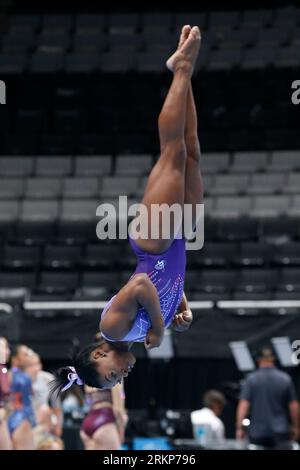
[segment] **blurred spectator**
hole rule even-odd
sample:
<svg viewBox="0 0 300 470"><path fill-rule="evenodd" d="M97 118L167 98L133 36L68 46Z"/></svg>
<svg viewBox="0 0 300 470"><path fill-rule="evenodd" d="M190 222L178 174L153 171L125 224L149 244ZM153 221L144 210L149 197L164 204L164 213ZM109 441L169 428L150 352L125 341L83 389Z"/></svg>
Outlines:
<svg viewBox="0 0 300 470"><path fill-rule="evenodd" d="M275 366L275 358L271 347L264 347L260 352L258 358L258 370L248 375L241 391L239 404L237 409L236 428L236 435L237 439L243 439L245 436L245 431L243 427L243 421L250 413L249 439L251 443L267 447L285 447L289 440L297 440L299 437L299 407L294 386L290 377L287 373L278 370Z"/></svg>
<svg viewBox="0 0 300 470"><path fill-rule="evenodd" d="M49 397L50 391L49 384L55 377L50 373L42 370L42 366L40 358L38 354L32 353L29 360L29 364L25 371L30 375L32 380L33 394L32 402L38 425L42 426L45 431L58 437L60 437L62 433L62 415L60 399L59 398Z"/></svg>
<svg viewBox="0 0 300 470"><path fill-rule="evenodd" d="M216 390L210 390L204 394L203 400L204 408L191 412L191 419L193 426L195 440L196 438L204 446L211 442L218 443L222 442L225 438L225 431L223 423L219 417L222 413L226 402L224 395L220 392Z"/></svg>
<svg viewBox="0 0 300 470"><path fill-rule="evenodd" d="M4 337L0 337L0 450L11 450L12 446L7 424L7 402L9 395L9 379L7 367L7 364L9 360L10 352L9 346L7 341Z"/></svg>
<svg viewBox="0 0 300 470"><path fill-rule="evenodd" d="M29 359L32 352L26 345L20 345L16 347L11 359L12 369L10 373L10 402L12 411L8 419L8 425L13 444L15 450L35 450L33 432L32 428L36 425L34 412L32 406L32 397L33 393L32 388L32 382L30 377L26 372L26 368L29 364Z"/></svg>
<svg viewBox="0 0 300 470"><path fill-rule="evenodd" d="M81 390L80 390L76 388L74 389L68 389L64 395L62 399L62 409L64 414L75 415L81 415L84 411L84 396Z"/></svg>
<svg viewBox="0 0 300 470"><path fill-rule="evenodd" d="M11 364L12 368L16 368L23 369L28 365L28 358L31 352L31 349L27 346L23 344L20 344L15 347L12 353L11 358Z"/></svg>
<svg viewBox="0 0 300 470"><path fill-rule="evenodd" d="M116 450L120 449L125 437L125 430L128 419L127 413L125 407L125 396L123 387L123 383L115 385L112 389L103 389L101 390L85 386L85 399L89 407L89 411L82 423L80 435L86 450Z"/></svg>
<svg viewBox="0 0 300 470"><path fill-rule="evenodd" d="M45 434L37 444L37 450L50 450L59 451L64 450L64 444L62 440L56 436L50 435Z"/></svg>

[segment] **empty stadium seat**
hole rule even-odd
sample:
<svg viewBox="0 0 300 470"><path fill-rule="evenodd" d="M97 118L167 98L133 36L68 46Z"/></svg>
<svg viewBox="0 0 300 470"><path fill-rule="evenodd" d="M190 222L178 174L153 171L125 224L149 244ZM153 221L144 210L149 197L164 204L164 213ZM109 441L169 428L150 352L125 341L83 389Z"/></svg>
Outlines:
<svg viewBox="0 0 300 470"><path fill-rule="evenodd" d="M0 73L4 74L8 73L16 74L20 74L24 72L28 64L28 56L26 52L22 53L17 53L13 54L9 53L5 53L1 54L0 59Z"/></svg>
<svg viewBox="0 0 300 470"><path fill-rule="evenodd" d="M4 53L23 53L28 52L34 48L35 44L35 40L34 31L26 29L24 30L9 30L2 40L2 49Z"/></svg>
<svg viewBox="0 0 300 470"><path fill-rule="evenodd" d="M102 54L100 58L100 67L101 71L108 73L125 73L131 71L136 68L137 58L137 53L131 49L129 52L127 48L123 51L119 49L117 50L114 50L108 53Z"/></svg>
<svg viewBox="0 0 300 470"><path fill-rule="evenodd" d="M224 27L228 28L233 29L237 26L240 19L240 12L236 11L214 11L210 13L209 18L209 25L211 29L220 27Z"/></svg>
<svg viewBox="0 0 300 470"><path fill-rule="evenodd" d="M245 174L234 175L230 174L231 175L216 175L213 183L209 191L210 195L230 195L239 194L247 192L249 185L249 175Z"/></svg>
<svg viewBox="0 0 300 470"><path fill-rule="evenodd" d="M219 220L216 229L216 238L220 240L236 241L257 240L259 234L257 221L248 217L241 217L239 218L231 218Z"/></svg>
<svg viewBox="0 0 300 470"><path fill-rule="evenodd" d="M65 63L65 71L68 73L89 73L99 69L100 57L98 53L88 52L90 53L82 52L75 52L67 55Z"/></svg>
<svg viewBox="0 0 300 470"><path fill-rule="evenodd" d="M162 30L171 29L171 28L173 24L173 17L172 13L169 12L165 13L164 12L160 13L150 13L147 12L143 14L142 19L142 28L145 29L148 27L153 28L151 27L161 28Z"/></svg>
<svg viewBox="0 0 300 470"><path fill-rule="evenodd" d="M45 29L41 31L41 32L37 38L36 42L37 50L41 51L53 48L57 48L62 51L66 51L70 46L70 42L71 40L68 32L64 29L54 29L49 30Z"/></svg>
<svg viewBox="0 0 300 470"><path fill-rule="evenodd" d="M233 162L230 168L230 172L245 173L255 172L263 170L267 167L268 156L267 152L236 152L233 157Z"/></svg>
<svg viewBox="0 0 300 470"><path fill-rule="evenodd" d="M9 21L10 28L18 30L19 29L21 29L29 27L35 30L39 28L41 24L41 16L38 14L14 14L10 16Z"/></svg>
<svg viewBox="0 0 300 470"><path fill-rule="evenodd" d="M107 25L107 16L103 14L94 14L84 13L80 13L75 16L75 29L92 29L99 28L100 30L104 29Z"/></svg>
<svg viewBox="0 0 300 470"><path fill-rule="evenodd" d="M29 199L43 199L60 198L62 191L62 180L54 178L41 178L35 177L37 178L27 178L25 184L25 197Z"/></svg>
<svg viewBox="0 0 300 470"><path fill-rule="evenodd" d="M236 290L252 292L258 293L267 291L272 290L275 286L277 282L278 278L278 272L273 269L260 269L254 268L252 269L242 269L239 274L235 288Z"/></svg>
<svg viewBox="0 0 300 470"><path fill-rule="evenodd" d="M0 272L0 287L3 288L18 288L20 287L29 289L34 287L35 283L35 275L36 274L25 271L24 272L20 271L21 272Z"/></svg>
<svg viewBox="0 0 300 470"><path fill-rule="evenodd" d="M262 69L267 67L271 65L275 60L276 62L277 49L272 46L267 46L263 45L261 46L256 46L255 48L243 51L245 52L241 60L241 68L245 70L256 69Z"/></svg>
<svg viewBox="0 0 300 470"><path fill-rule="evenodd" d="M112 162L112 157L108 155L95 155L93 156L79 156L75 158L75 174L80 177L88 177L107 175L111 172Z"/></svg>
<svg viewBox="0 0 300 470"><path fill-rule="evenodd" d="M291 198L291 202L289 206L286 211L289 216L294 217L299 217L300 215L300 197L299 195L295 195Z"/></svg>
<svg viewBox="0 0 300 470"><path fill-rule="evenodd" d="M114 196L118 197L120 195L134 195L136 190L138 186L138 178L129 176L121 176L111 177L105 176L103 179L101 193L102 197Z"/></svg>
<svg viewBox="0 0 300 470"><path fill-rule="evenodd" d="M269 171L280 171L278 172L287 171L300 170L300 150L283 151L280 150L272 152L271 161L269 167L268 166Z"/></svg>
<svg viewBox="0 0 300 470"><path fill-rule="evenodd" d="M298 45L294 44L288 47L284 47L280 48L277 56L274 62L274 66L280 68L295 68L299 66L300 64L300 60L297 52L299 47Z"/></svg>
<svg viewBox="0 0 300 470"><path fill-rule="evenodd" d="M96 210L99 204L99 200L95 199L77 200L67 199L62 200L61 217L61 221L84 221L88 222L93 220L96 221Z"/></svg>
<svg viewBox="0 0 300 470"><path fill-rule="evenodd" d="M246 191L250 194L270 194L279 193L283 192L284 188L285 188L287 179L285 174L273 173L267 173L263 174L253 174L249 186Z"/></svg>
<svg viewBox="0 0 300 470"><path fill-rule="evenodd" d="M260 220L259 229L259 235L262 239L278 244L291 240L295 238L297 234L297 221L292 218L283 217L277 218L278 217L269 219L268 218Z"/></svg>
<svg viewBox="0 0 300 470"><path fill-rule="evenodd" d="M15 220L18 218L20 211L20 206L18 201L16 200L7 200L1 201L0 199L0 221L1 223Z"/></svg>
<svg viewBox="0 0 300 470"><path fill-rule="evenodd" d="M24 190L24 180L21 178L11 178L7 179L1 178L0 181L0 200L7 199L17 199L23 196Z"/></svg>
<svg viewBox="0 0 300 470"><path fill-rule="evenodd" d="M116 163L116 168L115 173L118 175L124 174L141 175L148 174L152 167L152 156L143 154L141 155L121 155L117 156Z"/></svg>
<svg viewBox="0 0 300 470"><path fill-rule="evenodd" d="M120 275L116 272L109 272L98 271L94 272L84 272L82 278L82 285L86 287L99 287L103 286L109 289L113 289L117 290L120 283Z"/></svg>
<svg viewBox="0 0 300 470"><path fill-rule="evenodd" d="M59 205L58 201L50 199L46 200L38 200L24 199L21 204L20 213L20 219L24 221L47 221L56 220L58 216L59 212Z"/></svg>
<svg viewBox="0 0 300 470"><path fill-rule="evenodd" d="M283 291L289 292L293 292L295 291L299 293L300 289L300 269L298 268L284 268L281 270L281 274L279 282L277 286L277 289Z"/></svg>
<svg viewBox="0 0 300 470"><path fill-rule="evenodd" d="M255 196L253 203L253 207L250 212L251 216L256 217L275 217L287 213L291 202L289 196Z"/></svg>
<svg viewBox="0 0 300 470"><path fill-rule="evenodd" d="M239 251L233 259L233 263L238 266L250 266L259 267L268 264L272 250L272 245L267 243L261 242L242 242Z"/></svg>
<svg viewBox="0 0 300 470"><path fill-rule="evenodd" d="M39 282L37 286L36 291L40 292L57 293L62 293L66 294L71 292L75 290L78 284L78 273L74 272L58 272L45 271L41 272Z"/></svg>
<svg viewBox="0 0 300 470"><path fill-rule="evenodd" d="M197 286L197 290L208 292L215 292L222 293L227 291L231 289L235 285L237 273L233 270L217 269L219 270L213 269L209 270L202 270L200 279Z"/></svg>
<svg viewBox="0 0 300 470"><path fill-rule="evenodd" d="M95 53L99 53L107 49L109 44L109 40L106 34L102 33L99 29L85 29L76 31L72 39L73 53L80 54L86 53L89 59L90 54ZM68 62L68 56L67 59Z"/></svg>
<svg viewBox="0 0 300 470"><path fill-rule="evenodd" d="M204 244L203 248L192 257L192 264L196 266L203 266L224 267L232 262L237 253L237 244L233 243L210 243L208 242Z"/></svg>
<svg viewBox="0 0 300 470"><path fill-rule="evenodd" d="M44 50L38 51L33 54L30 60L30 65L29 65L31 72L36 73L53 73L57 72L62 71L64 64L64 59L65 57L63 51L58 47L52 47L54 48L49 47Z"/></svg>
<svg viewBox="0 0 300 470"><path fill-rule="evenodd" d="M300 266L300 242L288 242L280 245L276 248L276 253L273 254L272 259L273 263L277 265L284 266L288 265L295 266Z"/></svg>
<svg viewBox="0 0 300 470"><path fill-rule="evenodd" d="M33 170L34 159L29 157L20 156L16 157L0 157L0 175L2 176L9 177L26 176L31 174Z"/></svg>
<svg viewBox="0 0 300 470"><path fill-rule="evenodd" d="M41 23L43 28L62 28L65 30L70 30L72 27L74 22L74 18L72 14L56 14L50 13L48 14L44 14L41 19Z"/></svg>
<svg viewBox="0 0 300 470"><path fill-rule="evenodd" d="M161 55L156 52L147 52L140 54L137 57L137 71L143 73L147 73L151 72L160 73L165 70L166 66L165 65L165 55Z"/></svg>
<svg viewBox="0 0 300 470"><path fill-rule="evenodd" d="M3 250L3 264L6 268L19 270L26 269L32 269L38 267L40 259L40 251L39 247L34 246L22 246L6 245Z"/></svg>
<svg viewBox="0 0 300 470"><path fill-rule="evenodd" d="M43 266L47 269L69 269L76 268L81 260L82 250L80 246L51 245L47 245L44 249L43 256Z"/></svg>
<svg viewBox="0 0 300 470"><path fill-rule="evenodd" d="M139 25L139 15L136 13L122 13L124 14L116 13L111 13L108 20L109 26L109 31L112 35L113 34L117 32L125 32L123 31L130 32L135 32L137 29Z"/></svg>
<svg viewBox="0 0 300 470"><path fill-rule="evenodd" d="M203 153L202 156L201 164L201 168L204 174L209 173L218 173L227 170L227 169L229 165L229 153Z"/></svg>
<svg viewBox="0 0 300 470"><path fill-rule="evenodd" d="M64 198L74 198L78 199L85 198L96 198L99 194L99 183L98 178L94 177L90 177L84 178L73 177L73 178L64 178L63 194Z"/></svg>
<svg viewBox="0 0 300 470"><path fill-rule="evenodd" d="M41 176L65 176L70 174L72 169L72 162L71 158L66 156L56 157L38 157L36 160L35 171L36 175Z"/></svg>
<svg viewBox="0 0 300 470"><path fill-rule="evenodd" d="M250 214L251 206L252 202L250 197L243 196L239 197L227 197L219 197L216 199L216 203L214 208L210 214L212 217L223 218L230 218L244 216Z"/></svg>
<svg viewBox="0 0 300 470"><path fill-rule="evenodd" d="M121 255L121 247L115 244L111 245L111 246L106 243L100 243L98 244L90 244L86 246L83 257L81 263L86 269L107 268L115 265L118 259Z"/></svg>
<svg viewBox="0 0 300 470"><path fill-rule="evenodd" d="M213 71L221 71L230 70L240 64L242 53L241 48L236 47L229 48L231 47L223 47L211 54L210 58L208 62L208 70Z"/></svg>
<svg viewBox="0 0 300 470"><path fill-rule="evenodd" d="M284 192L289 193L299 193L300 183L300 173L290 173L287 175L287 179L286 184L284 190Z"/></svg>

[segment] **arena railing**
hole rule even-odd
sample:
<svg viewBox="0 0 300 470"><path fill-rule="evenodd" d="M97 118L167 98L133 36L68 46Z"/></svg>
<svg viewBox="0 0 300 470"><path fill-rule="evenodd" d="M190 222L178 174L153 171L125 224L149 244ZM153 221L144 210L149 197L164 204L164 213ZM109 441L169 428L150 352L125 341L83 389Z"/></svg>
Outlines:
<svg viewBox="0 0 300 470"><path fill-rule="evenodd" d="M212 309L227 310L237 310L241 312L254 309L263 310L271 310L278 309L278 313L282 314L287 313L291 309L300 309L300 297L299 300L259 300L257 301L253 300L235 301L237 300L223 301L190 301L189 303L191 310L208 310ZM106 305L108 301L24 301L23 306L24 310L30 311L37 310L98 310L103 309Z"/></svg>

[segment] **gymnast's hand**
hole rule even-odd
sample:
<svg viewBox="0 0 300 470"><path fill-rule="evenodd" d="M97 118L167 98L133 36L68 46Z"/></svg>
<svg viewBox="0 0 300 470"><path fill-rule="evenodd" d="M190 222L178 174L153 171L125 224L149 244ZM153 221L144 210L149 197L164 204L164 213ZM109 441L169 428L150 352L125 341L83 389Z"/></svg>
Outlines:
<svg viewBox="0 0 300 470"><path fill-rule="evenodd" d="M172 322L172 327L175 331L180 332L182 332L190 328L191 325L193 320L193 316L192 311L189 309L176 314L175 315Z"/></svg>
<svg viewBox="0 0 300 470"><path fill-rule="evenodd" d="M156 331L152 328L150 328L147 333L147 335L144 341L145 348L148 349L152 349L156 347L159 347L163 339L164 334L164 330L160 331Z"/></svg>

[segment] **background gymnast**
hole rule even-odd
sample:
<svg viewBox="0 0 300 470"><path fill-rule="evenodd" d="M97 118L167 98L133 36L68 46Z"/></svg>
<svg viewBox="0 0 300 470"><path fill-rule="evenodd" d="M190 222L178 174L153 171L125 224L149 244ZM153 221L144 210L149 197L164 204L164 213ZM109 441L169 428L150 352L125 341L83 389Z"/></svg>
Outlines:
<svg viewBox="0 0 300 470"><path fill-rule="evenodd" d="M186 261L184 236L177 237L180 228L174 222L170 239L162 238L162 226L158 227L159 235L157 239L145 238L129 239L131 246L137 257L137 268L125 286L109 301L101 315L99 339L73 353L73 367L65 367L58 370L52 389L53 394L63 391L74 383L99 388L111 388L122 381L134 367L135 357L130 351L133 342L144 342L146 349L157 347L161 344L165 329L172 324L173 328L178 331L183 331L190 327L193 317L184 293L184 280ZM167 67L173 72L173 79L158 120L161 155L150 174L142 202L148 210L147 215L148 231L151 232L151 205L166 203L169 207L175 204L191 204L193 208L202 201L203 195L202 179L199 166L200 152L197 130L197 117L191 83L191 79L200 47L201 38L199 28L186 25L182 29L178 48L166 63ZM196 226L196 214L193 210L193 226Z"/></svg>

